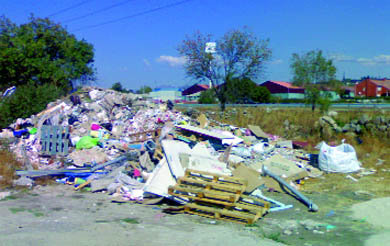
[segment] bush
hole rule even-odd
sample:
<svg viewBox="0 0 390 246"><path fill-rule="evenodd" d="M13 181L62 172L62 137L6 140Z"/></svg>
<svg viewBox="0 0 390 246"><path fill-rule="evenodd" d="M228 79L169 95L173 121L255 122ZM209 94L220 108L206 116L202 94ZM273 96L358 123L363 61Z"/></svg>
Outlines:
<svg viewBox="0 0 390 246"><path fill-rule="evenodd" d="M257 86L252 90L251 95L251 99L256 102L261 103L269 103L271 100L271 94L269 90L265 87L261 86Z"/></svg>
<svg viewBox="0 0 390 246"><path fill-rule="evenodd" d="M210 90L202 91L199 98L198 103L203 104L215 104L217 102L215 92L213 89L208 89Z"/></svg>
<svg viewBox="0 0 390 246"><path fill-rule="evenodd" d="M18 118L26 118L41 111L46 108L47 104L59 98L65 94L64 89L56 87L57 86L49 84L39 85L33 85L29 84L17 87L15 93L8 97L4 98L0 101L0 128L4 128L8 126Z"/></svg>

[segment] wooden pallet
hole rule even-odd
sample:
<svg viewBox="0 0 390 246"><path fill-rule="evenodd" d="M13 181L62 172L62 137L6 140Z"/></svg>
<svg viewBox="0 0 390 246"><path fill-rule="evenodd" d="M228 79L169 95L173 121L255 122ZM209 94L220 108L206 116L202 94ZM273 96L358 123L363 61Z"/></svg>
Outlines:
<svg viewBox="0 0 390 246"><path fill-rule="evenodd" d="M207 180L195 178L193 177L182 177L177 180L177 184L180 185L192 186L202 188L206 190L213 190L231 193L236 194L241 194L245 191L246 187L246 185L240 184L228 183L216 181L217 182L212 182Z"/></svg>
<svg viewBox="0 0 390 246"><path fill-rule="evenodd" d="M184 177L179 178L176 185L169 187L168 192L170 195L175 196L189 200L190 202L183 206L184 212L201 216L233 222L248 224L254 223L268 211L270 207L270 203L261 199L254 197L243 195L247 185L247 180L245 179L195 170L187 169Z"/></svg>
<svg viewBox="0 0 390 246"><path fill-rule="evenodd" d="M229 185L236 185L241 187L246 186L247 186L247 180L242 178L234 177L225 175L221 175L213 173L208 172L189 169L187 169L185 173L185 177L195 179L202 180L215 183Z"/></svg>
<svg viewBox="0 0 390 246"><path fill-rule="evenodd" d="M237 209L241 209L247 211L251 213L255 213L257 214L259 212L263 215L268 212L271 206L270 203L262 199L250 196L242 195L241 194L240 198L234 205Z"/></svg>
<svg viewBox="0 0 390 246"><path fill-rule="evenodd" d="M189 204L184 205L184 212L200 216L232 222L244 224L251 224L255 223L258 219L262 217L264 213L263 212L251 213L243 211L239 211L234 209L218 208L201 205L192 203L187 203Z"/></svg>
<svg viewBox="0 0 390 246"><path fill-rule="evenodd" d="M233 206L233 204L239 200L241 194L237 194L219 191L213 190L206 190L198 187L181 185L177 185L168 187L168 194L179 197L188 199L192 201L197 201L210 203L228 206Z"/></svg>

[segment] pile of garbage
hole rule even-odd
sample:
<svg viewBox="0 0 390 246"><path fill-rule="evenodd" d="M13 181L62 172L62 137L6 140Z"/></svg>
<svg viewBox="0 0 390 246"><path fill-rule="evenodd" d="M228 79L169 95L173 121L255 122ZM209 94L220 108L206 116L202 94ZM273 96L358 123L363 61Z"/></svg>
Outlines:
<svg viewBox="0 0 390 246"><path fill-rule="evenodd" d="M57 182L74 186L76 190L84 189L93 192L107 192L115 202L127 202L131 201L149 204L160 202L163 198L175 201L182 206L167 212L182 212L242 223L253 223L267 213L293 207L271 199L263 195L263 191L292 192L313 211L317 211L318 207L314 203L299 192L300 187L305 179L318 177L323 174L318 168L318 156L307 153L301 149L306 143L287 140L266 133L258 126L249 125L246 129L208 120L203 113L195 119L175 110L171 103L154 103L130 94L90 87L85 87L82 91L67 98L48 105L47 109L27 119L19 119L8 128L1 131L0 137L14 139L9 147L25 165L25 170L16 171L21 178L15 181L16 185L33 185L35 178L49 176L55 178ZM329 153L331 148L324 143L321 147ZM320 154L320 160L326 162L330 159ZM356 159L353 169L360 168ZM353 157L353 153L349 153L348 163ZM328 165L326 171L336 171ZM351 152L349 145L346 152ZM344 150L339 148L338 154Z"/></svg>

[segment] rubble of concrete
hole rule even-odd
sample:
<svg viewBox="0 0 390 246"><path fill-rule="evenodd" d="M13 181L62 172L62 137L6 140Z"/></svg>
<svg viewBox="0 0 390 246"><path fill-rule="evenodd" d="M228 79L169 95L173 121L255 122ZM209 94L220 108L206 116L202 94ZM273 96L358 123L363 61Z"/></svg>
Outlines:
<svg viewBox="0 0 390 246"><path fill-rule="evenodd" d="M230 221L232 217L237 219L233 222L253 223L267 212L291 208L291 205L284 205L266 198L260 191L271 191L286 192L282 184L271 177L262 175L264 168L286 181L294 189L299 190L303 180L319 177L322 173L312 155L297 147L292 141L264 132L259 125L242 128L213 121L193 110L182 113L163 103L158 104L144 100L131 93L123 93L91 87L86 87L77 93L61 101L53 102L43 111L26 119L19 119L8 128L2 130L0 138L16 138L9 147L25 165L25 169L16 172L21 178L15 181L15 185L33 186L35 177L50 176L60 183L76 186L76 190L84 189L93 192L107 192L115 202L133 202L150 203L164 199L170 199L187 206L184 212L203 211ZM43 146L42 128L53 126L61 132L45 138L49 145ZM210 203L210 207L204 207L204 202ZM46 153L43 148L52 148Z"/></svg>

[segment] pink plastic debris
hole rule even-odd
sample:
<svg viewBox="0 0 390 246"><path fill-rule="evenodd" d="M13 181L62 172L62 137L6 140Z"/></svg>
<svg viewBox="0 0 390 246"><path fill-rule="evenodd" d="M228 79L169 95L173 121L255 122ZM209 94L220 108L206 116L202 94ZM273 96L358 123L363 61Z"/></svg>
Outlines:
<svg viewBox="0 0 390 246"><path fill-rule="evenodd" d="M100 128L102 127L97 124L92 124L91 126L91 130L96 131L100 129L102 129Z"/></svg>

